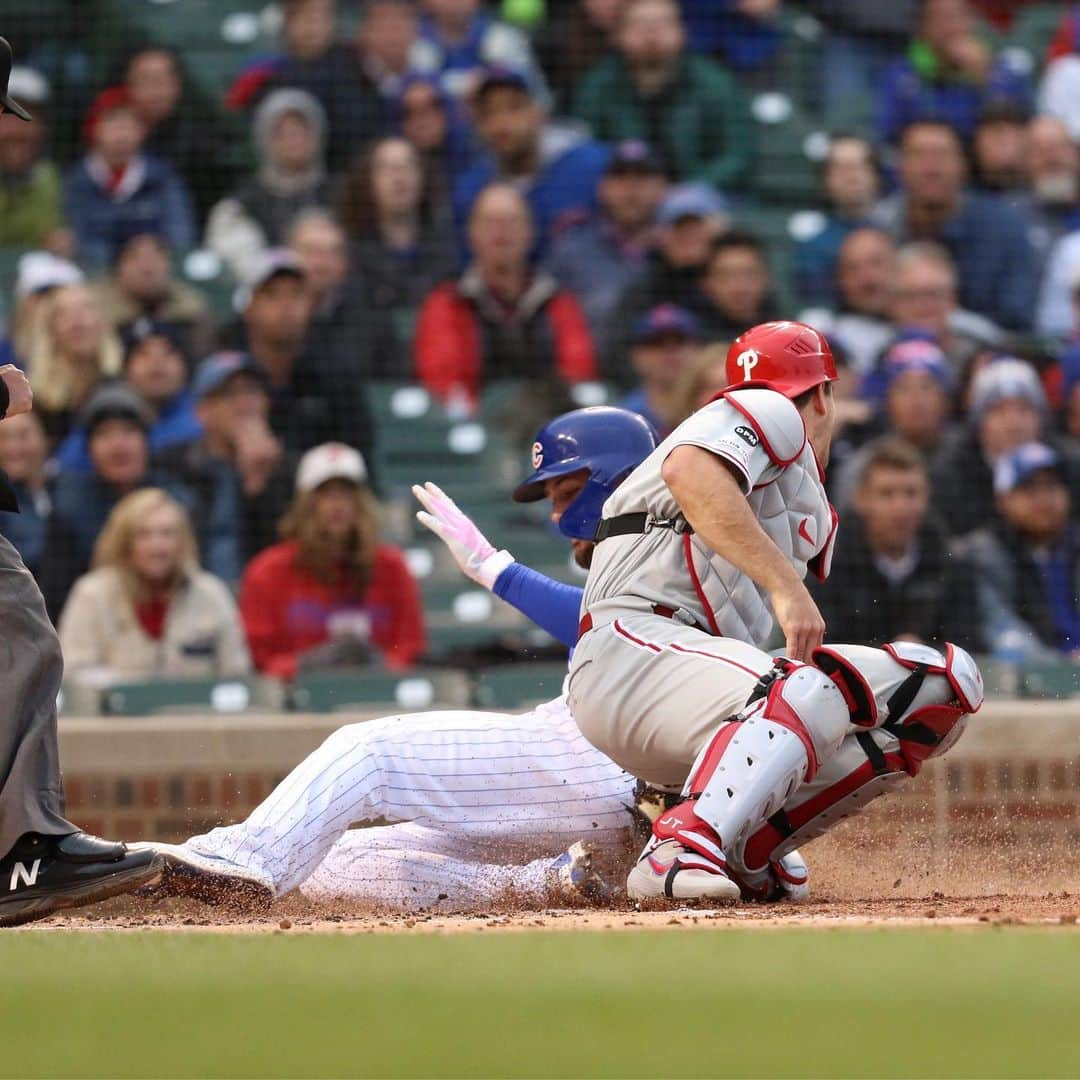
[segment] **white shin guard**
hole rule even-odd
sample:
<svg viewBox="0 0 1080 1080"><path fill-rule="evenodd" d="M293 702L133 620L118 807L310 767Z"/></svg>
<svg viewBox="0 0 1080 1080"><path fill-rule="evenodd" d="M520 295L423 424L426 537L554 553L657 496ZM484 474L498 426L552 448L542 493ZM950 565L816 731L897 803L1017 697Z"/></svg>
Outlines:
<svg viewBox="0 0 1080 1080"><path fill-rule="evenodd" d="M905 761L897 751L898 741L884 731L846 736L838 750L811 781L805 783L783 807L772 814L756 828L743 849L743 859L753 868L765 866L824 834L842 821L859 814L879 796L898 790L911 779ZM880 752L871 759L864 744L870 739Z"/></svg>
<svg viewBox="0 0 1080 1080"><path fill-rule="evenodd" d="M694 815L713 829L719 837L728 863L740 873L750 871L742 854L749 836L788 802L805 782L812 779L838 749L848 727L849 715L843 696L829 677L812 667L799 667L771 685L765 697L751 704L738 721L725 725L704 749L691 774L687 794L697 797L693 805Z"/></svg>

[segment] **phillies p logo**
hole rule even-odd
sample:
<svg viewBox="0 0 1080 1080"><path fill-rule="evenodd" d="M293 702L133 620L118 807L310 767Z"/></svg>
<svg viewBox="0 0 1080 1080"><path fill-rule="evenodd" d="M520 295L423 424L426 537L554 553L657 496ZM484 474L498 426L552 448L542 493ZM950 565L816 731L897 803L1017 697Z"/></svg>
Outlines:
<svg viewBox="0 0 1080 1080"><path fill-rule="evenodd" d="M736 358L736 364L743 370L743 381L749 381L752 377L752 372L759 362L759 352L751 347L740 352Z"/></svg>

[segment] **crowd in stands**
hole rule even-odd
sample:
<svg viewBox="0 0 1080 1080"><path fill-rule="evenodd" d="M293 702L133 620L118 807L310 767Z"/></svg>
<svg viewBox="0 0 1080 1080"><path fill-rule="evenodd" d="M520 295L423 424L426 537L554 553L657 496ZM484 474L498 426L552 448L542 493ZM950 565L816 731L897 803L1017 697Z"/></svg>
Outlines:
<svg viewBox="0 0 1080 1080"><path fill-rule="evenodd" d="M485 390L503 379L535 384L541 402L569 408L568 388L594 382L665 434L722 388L726 343L760 320L801 317L828 334L842 371L829 486L842 518L831 581L814 589L834 639L948 641L1015 663L1080 660L1080 15L1061 3L1045 54L1023 59L1007 40L1029 4L976 0L557 0L528 4L451 0L278 0L278 51L238 65L220 102L197 92L183 51L149 38L113 57L74 118L57 81L56 42L31 35L10 83L35 120L0 119L0 250L18 254L0 355L29 373L36 411L0 424L0 465L15 482L21 514L0 514L0 526L38 578L62 638L70 676L98 685L136 676L296 675L373 664L399 671L429 657L420 592L401 550L380 538L379 416L369 390L375 382L415 383L453 418L475 415ZM814 61L801 105L824 133L814 197L777 199L761 102L773 105L798 23L815 27ZM203 292L193 259L236 286L229 312ZM792 226L781 242L760 227L762 211L790 211Z"/></svg>

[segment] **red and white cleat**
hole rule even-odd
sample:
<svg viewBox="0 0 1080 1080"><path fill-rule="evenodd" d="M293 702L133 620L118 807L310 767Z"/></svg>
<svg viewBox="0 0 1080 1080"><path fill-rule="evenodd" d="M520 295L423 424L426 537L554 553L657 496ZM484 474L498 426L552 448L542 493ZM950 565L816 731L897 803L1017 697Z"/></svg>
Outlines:
<svg viewBox="0 0 1080 1080"><path fill-rule="evenodd" d="M628 897L633 900L659 899L682 900L701 900L716 903L736 902L742 897L740 888L717 863L694 852L675 840L666 840L646 851L630 873L627 880Z"/></svg>

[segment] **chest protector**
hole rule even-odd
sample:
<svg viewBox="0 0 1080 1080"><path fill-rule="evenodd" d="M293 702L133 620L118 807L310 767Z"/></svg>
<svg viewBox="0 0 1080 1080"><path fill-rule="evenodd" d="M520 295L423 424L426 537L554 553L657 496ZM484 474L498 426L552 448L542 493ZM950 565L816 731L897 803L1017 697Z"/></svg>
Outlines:
<svg viewBox="0 0 1080 1080"><path fill-rule="evenodd" d="M821 581L828 576L838 519L824 488L824 474L800 421L797 429L792 422L793 413L785 399L768 390L750 389L725 393L724 398L743 414L773 463L748 495L748 502L766 534L803 577L809 568ZM683 538L687 565L712 632L764 646L771 633L774 619L767 597L751 579L690 534Z"/></svg>

